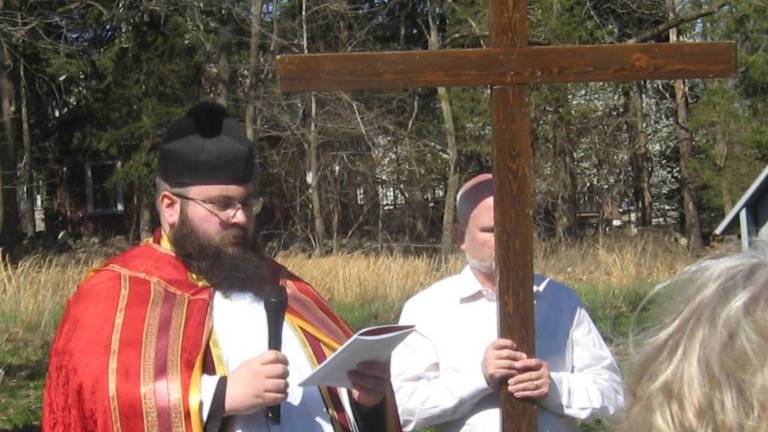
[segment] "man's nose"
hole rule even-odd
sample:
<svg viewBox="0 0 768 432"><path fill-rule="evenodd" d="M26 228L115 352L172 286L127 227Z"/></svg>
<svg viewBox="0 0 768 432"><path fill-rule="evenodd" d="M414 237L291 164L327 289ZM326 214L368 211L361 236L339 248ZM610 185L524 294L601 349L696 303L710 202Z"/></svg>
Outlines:
<svg viewBox="0 0 768 432"><path fill-rule="evenodd" d="M244 225L248 222L248 218L246 214L245 208L240 204L234 211L230 218L229 223L235 225Z"/></svg>

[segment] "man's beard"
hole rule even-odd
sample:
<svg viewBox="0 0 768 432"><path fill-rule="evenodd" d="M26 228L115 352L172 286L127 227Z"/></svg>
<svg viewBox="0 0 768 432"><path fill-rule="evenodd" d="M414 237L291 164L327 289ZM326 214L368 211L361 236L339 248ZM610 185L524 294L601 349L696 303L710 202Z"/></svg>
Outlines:
<svg viewBox="0 0 768 432"><path fill-rule="evenodd" d="M487 260L478 260L466 255L466 259L468 264L470 268L474 269L482 273L490 275L495 275L496 271L496 266L495 259Z"/></svg>
<svg viewBox="0 0 768 432"><path fill-rule="evenodd" d="M237 292L250 292L261 296L267 285L272 283L272 277L266 257L255 233L250 235L245 227L231 224L221 235L216 242L203 238L190 221L184 209L182 209L177 227L171 232L171 240L177 257L187 266L190 271L201 276L215 289L226 294Z"/></svg>

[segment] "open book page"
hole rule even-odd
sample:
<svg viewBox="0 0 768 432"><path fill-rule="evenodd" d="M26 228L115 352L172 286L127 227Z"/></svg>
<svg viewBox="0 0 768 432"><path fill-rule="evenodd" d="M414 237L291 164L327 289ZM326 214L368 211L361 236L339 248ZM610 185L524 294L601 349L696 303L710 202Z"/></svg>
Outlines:
<svg viewBox="0 0 768 432"><path fill-rule="evenodd" d="M358 363L365 361L388 361L393 349L409 335L415 328L411 325L384 325L365 328L355 334L335 352L330 356L298 385L303 386L330 386L351 388L351 384L347 376L348 372L354 369Z"/></svg>

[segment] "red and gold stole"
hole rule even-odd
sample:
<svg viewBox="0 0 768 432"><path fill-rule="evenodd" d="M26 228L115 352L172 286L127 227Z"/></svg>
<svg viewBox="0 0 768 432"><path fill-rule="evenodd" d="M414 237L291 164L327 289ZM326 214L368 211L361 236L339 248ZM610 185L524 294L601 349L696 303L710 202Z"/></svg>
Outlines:
<svg viewBox="0 0 768 432"><path fill-rule="evenodd" d="M353 333L349 327L339 316L335 314L325 300L308 284L293 274L284 267L275 263L277 270L272 273L280 275L279 283L286 288L289 298L286 320L297 330L297 334L302 341L313 368L321 363L344 343ZM345 432L353 430L350 424L352 420L346 412L339 396L339 389L334 387L321 387L320 390L333 423L336 430ZM393 391L389 387L385 401L386 421L384 430L393 432L401 430Z"/></svg>
<svg viewBox="0 0 768 432"><path fill-rule="evenodd" d="M301 342L308 360L313 368L317 367L352 335L352 331L344 321L334 313L325 300L321 298L313 288L273 260L271 265L274 278L273 283L277 283L285 288L289 299L285 319ZM319 389L325 403L332 424L336 432L353 432L352 419L342 403L338 387L320 387ZM227 373L215 335L210 340L210 354L207 360L207 369L221 375ZM386 431L401 431L393 394L390 390L387 399L387 420Z"/></svg>
<svg viewBox="0 0 768 432"><path fill-rule="evenodd" d="M128 300L133 296L136 306L126 308L127 313L118 315L113 331L112 344L116 349L110 357L110 401L116 430L175 431L202 430L199 414L199 380L194 375L206 346L211 327L210 314L211 289L191 276L184 266L166 249L153 242L139 247L146 250L137 257L121 257L107 264L104 268L116 272L129 281L124 285L129 289ZM137 371L129 372L131 365L140 365ZM142 328L129 331L131 323ZM141 415L136 415L139 410L135 403L141 403ZM140 401L134 397L138 389ZM135 273L139 268L146 273ZM130 375L130 381L125 381L126 375Z"/></svg>
<svg viewBox="0 0 768 432"><path fill-rule="evenodd" d="M192 375L201 353L206 350L210 326L209 309L212 290L191 280L188 272L172 253L149 241L109 260L86 278L69 301L52 346L44 399L43 428L48 431L88 430L93 431L195 431L189 396L194 385Z"/></svg>
<svg viewBox="0 0 768 432"><path fill-rule="evenodd" d="M206 358L218 358L216 338L212 333L211 310L212 289L202 280L192 275L176 257L158 232L152 239L108 261L85 279L69 301L52 346L44 398L43 429L47 431L203 431L203 423L200 412L200 384ZM312 364L318 365L351 334L350 329L312 288L278 264L272 263L275 281L285 286L290 298L286 320L296 331ZM320 388L336 431L351 431L350 419L335 388ZM394 400L390 391L388 398L388 430L399 430ZM215 373L224 374L223 364L218 365Z"/></svg>
<svg viewBox="0 0 768 432"><path fill-rule="evenodd" d="M285 268L281 268L280 284L285 287L289 298L288 309L286 313L286 320L291 326L301 342L312 367L315 368L321 363L345 341L352 333L350 328L337 316L332 311L325 301L308 285L289 272ZM329 387L319 387L335 431L346 432L353 430L351 424L352 420L344 408L338 389Z"/></svg>

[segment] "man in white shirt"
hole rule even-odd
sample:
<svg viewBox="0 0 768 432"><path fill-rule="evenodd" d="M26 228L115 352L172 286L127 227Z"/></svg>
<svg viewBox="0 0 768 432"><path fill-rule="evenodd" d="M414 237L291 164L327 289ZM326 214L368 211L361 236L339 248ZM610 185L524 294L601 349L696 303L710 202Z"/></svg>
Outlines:
<svg viewBox="0 0 768 432"><path fill-rule="evenodd" d="M472 179L461 188L457 198L457 223L453 228L460 250L465 252L468 264L460 273L440 281L411 298L403 308L399 323L416 325L416 331L397 347L392 356L392 378L402 425L405 431L431 426L437 431L474 431L491 432L500 430L500 413L496 389L502 386L515 397L534 399L539 408L538 430L550 432L578 431L578 420L610 415L623 406L623 388L617 364L577 296L566 286L539 275L534 277L536 358L517 351L514 341L497 337L498 322L494 235L493 180L491 174L483 174Z"/></svg>

